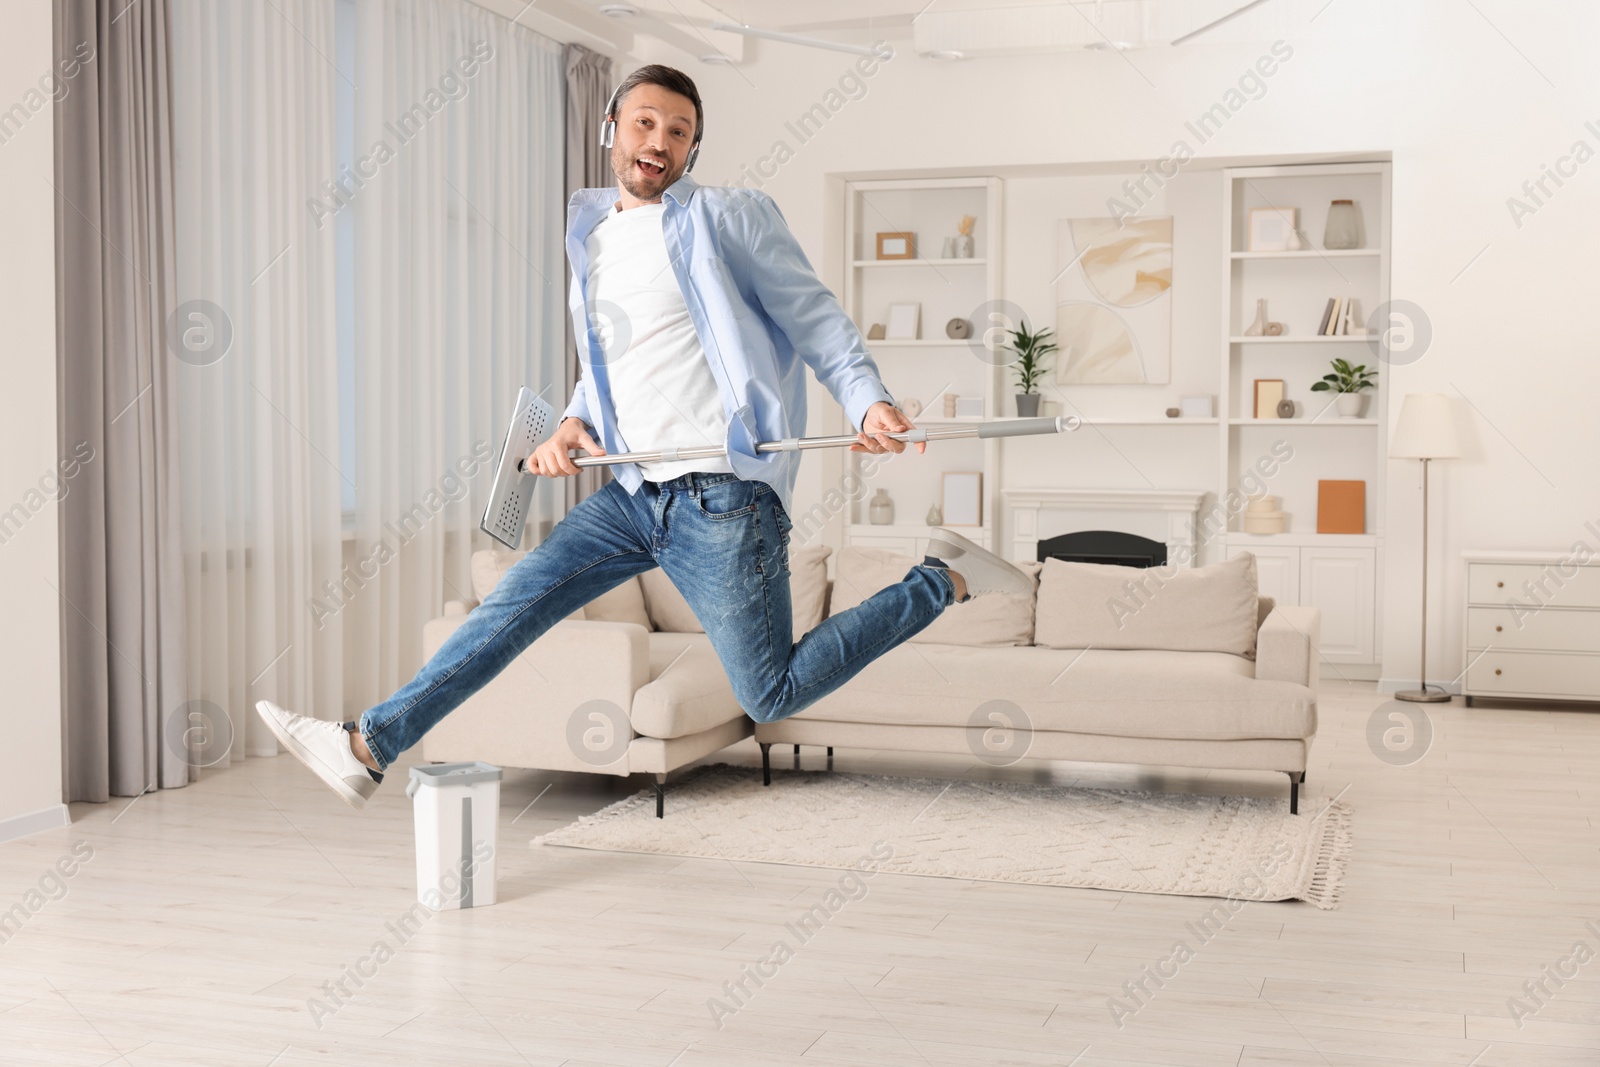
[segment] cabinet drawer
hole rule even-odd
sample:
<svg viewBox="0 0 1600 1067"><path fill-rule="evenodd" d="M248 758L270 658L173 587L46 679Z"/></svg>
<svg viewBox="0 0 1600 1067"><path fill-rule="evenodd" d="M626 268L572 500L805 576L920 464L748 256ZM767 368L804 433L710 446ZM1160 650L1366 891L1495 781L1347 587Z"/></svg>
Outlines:
<svg viewBox="0 0 1600 1067"><path fill-rule="evenodd" d="M1535 611L1513 609L1505 607L1474 607L1467 609L1467 642L1469 649L1495 648L1500 649L1550 651L1600 652L1600 611L1568 610L1552 608Z"/></svg>
<svg viewBox="0 0 1600 1067"><path fill-rule="evenodd" d="M1581 655L1490 650L1471 662L1467 672L1465 689L1469 694L1540 695L1585 699L1600 699L1600 654Z"/></svg>
<svg viewBox="0 0 1600 1067"><path fill-rule="evenodd" d="M1570 566L1562 568L1556 559L1547 564L1470 563L1468 567L1468 587L1469 603L1503 605L1510 599L1535 607L1540 602L1568 608L1600 608L1600 566Z"/></svg>

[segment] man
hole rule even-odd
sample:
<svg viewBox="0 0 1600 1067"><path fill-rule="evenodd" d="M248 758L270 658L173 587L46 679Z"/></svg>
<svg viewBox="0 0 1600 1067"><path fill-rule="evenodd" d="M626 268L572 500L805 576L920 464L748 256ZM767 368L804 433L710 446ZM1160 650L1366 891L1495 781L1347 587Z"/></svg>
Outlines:
<svg viewBox="0 0 1600 1067"><path fill-rule="evenodd" d="M558 427L526 464L539 476L558 477L579 473L569 454L726 444L727 458L618 464L610 482L578 504L538 547L519 560L409 684L353 722L342 724L296 715L263 700L256 708L282 743L350 804L361 808L393 761L554 624L611 588L651 567L662 566L704 626L744 710L759 723L791 716L842 685L868 663L929 625L948 605L981 593L1028 594L1032 578L957 533L934 530L929 556L903 579L793 641L788 564L789 510L800 452L756 452L756 442L804 435L806 365L860 428L852 451L901 453L906 444L886 435L913 428L882 383L857 328L813 271L770 196L755 190L699 186L686 172L699 144L704 114L694 82L676 69L651 64L630 75L614 94L611 163L619 188L580 190L569 203L567 249L573 268L571 308L587 369ZM590 329L591 311L609 330Z"/></svg>

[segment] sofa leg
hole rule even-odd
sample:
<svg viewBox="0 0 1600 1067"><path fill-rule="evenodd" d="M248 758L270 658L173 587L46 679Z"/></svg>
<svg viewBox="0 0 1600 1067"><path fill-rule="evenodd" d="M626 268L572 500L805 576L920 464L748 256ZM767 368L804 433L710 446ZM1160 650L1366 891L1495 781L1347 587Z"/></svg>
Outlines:
<svg viewBox="0 0 1600 1067"><path fill-rule="evenodd" d="M664 789L667 777L665 773L657 773L655 777L656 811L656 817L659 819L664 818Z"/></svg>
<svg viewBox="0 0 1600 1067"><path fill-rule="evenodd" d="M770 751L771 747L771 743L759 743L762 755L763 783L764 786L770 786L771 780Z"/></svg>
<svg viewBox="0 0 1600 1067"><path fill-rule="evenodd" d="M834 754L834 750L833 746L828 746L826 752L827 750L827 758L832 759Z"/></svg>
<svg viewBox="0 0 1600 1067"><path fill-rule="evenodd" d="M1298 804L1299 778L1295 772L1287 772L1290 779L1291 786L1290 801L1290 811L1292 815L1298 814Z"/></svg>
<svg viewBox="0 0 1600 1067"><path fill-rule="evenodd" d="M801 747L798 743L793 746L793 752L796 757L800 756Z"/></svg>

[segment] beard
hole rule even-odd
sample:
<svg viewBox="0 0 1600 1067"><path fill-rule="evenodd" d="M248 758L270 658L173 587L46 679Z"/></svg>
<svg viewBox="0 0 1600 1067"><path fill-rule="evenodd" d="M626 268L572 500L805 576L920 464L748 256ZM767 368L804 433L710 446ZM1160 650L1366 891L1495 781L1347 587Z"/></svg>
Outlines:
<svg viewBox="0 0 1600 1067"><path fill-rule="evenodd" d="M612 148L611 165L622 187L631 195L637 199L649 202L660 199L665 189L681 176L681 171L667 170L657 177L646 177L636 164L637 157L624 152L620 146Z"/></svg>

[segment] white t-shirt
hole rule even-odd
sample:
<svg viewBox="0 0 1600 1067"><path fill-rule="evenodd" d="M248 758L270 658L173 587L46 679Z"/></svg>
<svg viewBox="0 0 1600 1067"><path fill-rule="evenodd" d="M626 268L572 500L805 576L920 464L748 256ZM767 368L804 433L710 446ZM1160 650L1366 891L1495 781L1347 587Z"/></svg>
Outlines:
<svg viewBox="0 0 1600 1067"><path fill-rule="evenodd" d="M605 352L617 429L631 451L650 451L672 447L725 446L728 421L718 388L669 261L663 230L663 202L608 212L585 241L590 264L587 291ZM661 483L690 471L732 472L727 457L638 463L644 479ZM607 315L608 304L623 311Z"/></svg>

